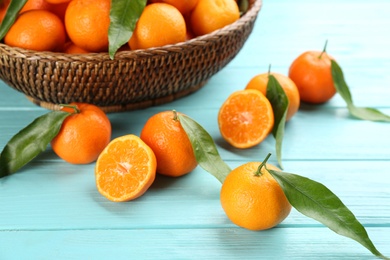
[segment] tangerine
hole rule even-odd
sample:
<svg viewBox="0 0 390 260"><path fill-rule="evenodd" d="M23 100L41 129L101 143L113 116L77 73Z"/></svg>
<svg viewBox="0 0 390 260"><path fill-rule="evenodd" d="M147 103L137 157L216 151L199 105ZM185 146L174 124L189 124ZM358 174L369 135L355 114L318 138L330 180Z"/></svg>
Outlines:
<svg viewBox="0 0 390 260"><path fill-rule="evenodd" d="M53 4L59 4L68 3L72 0L44 0L47 2Z"/></svg>
<svg viewBox="0 0 390 260"><path fill-rule="evenodd" d="M169 44L173 44L185 41L187 36L186 31L186 24L183 16L178 9L171 5L163 3L153 3L155 4L150 4L145 7L138 21L131 37L129 41L129 45L132 50L141 49L145 49L155 47L160 47Z"/></svg>
<svg viewBox="0 0 390 260"><path fill-rule="evenodd" d="M300 104L300 98L298 89L294 82L288 77L282 74L272 72L271 75L273 75L279 83L283 89L289 101L288 109L286 119L286 121L290 120L293 116L298 111ZM255 76L247 83L246 89L256 89L260 91L266 96L267 90L267 86L269 77L269 73L263 73Z"/></svg>
<svg viewBox="0 0 390 260"><path fill-rule="evenodd" d="M1 1L0 2L0 23L2 22L7 11L10 1L11 0L3 0Z"/></svg>
<svg viewBox="0 0 390 260"><path fill-rule="evenodd" d="M70 42L66 44L64 48L64 53L73 54L78 54L89 53L89 52L83 49L71 42Z"/></svg>
<svg viewBox="0 0 390 260"><path fill-rule="evenodd" d="M223 182L220 194L220 201L223 209L229 219L235 224L241 227L251 230L262 230L271 228L282 222L289 214L291 210L291 206L279 184L265 168L262 163L256 162L251 162L240 166L231 171ZM268 169L279 170L278 168L270 164L266 164Z"/></svg>
<svg viewBox="0 0 390 260"><path fill-rule="evenodd" d="M152 150L137 136L131 134L119 137L111 141L101 153L96 162L95 171L96 185L99 192L109 200L117 202L132 200L139 197L144 194L155 180L156 170L156 158Z"/></svg>
<svg viewBox="0 0 390 260"><path fill-rule="evenodd" d="M52 149L59 157L68 162L74 164L87 164L96 160L100 154L110 141L111 135L111 125L109 120L105 113L98 107L94 105L83 103L72 103L63 107L62 110L71 113L64 121L58 134L51 142Z"/></svg>
<svg viewBox="0 0 390 260"><path fill-rule="evenodd" d="M219 129L222 136L228 143L237 148L247 148L252 147L262 142L272 130L274 123L274 115L271 104L264 94L255 89L238 90L231 94L222 105L219 111L218 118Z"/></svg>
<svg viewBox="0 0 390 260"><path fill-rule="evenodd" d="M65 26L70 39L75 44L81 48L91 52L103 52L108 50L108 31L110 23L110 14L111 0L72 0L69 4L66 10L65 17Z"/></svg>
<svg viewBox="0 0 390 260"><path fill-rule="evenodd" d="M145 124L141 132L140 137L155 153L157 160L157 172L163 175L174 177L181 176L190 172L197 166L197 162L195 156L191 143L185 131L181 125L176 111L164 111L156 114L149 118Z"/></svg>
<svg viewBox="0 0 390 260"><path fill-rule="evenodd" d="M19 13L22 13L31 10L50 10L52 6L52 5L45 0L28 0L24 5L22 8Z"/></svg>
<svg viewBox="0 0 390 260"><path fill-rule="evenodd" d="M175 7L184 15L185 15L191 12L195 7L198 2L198 0L152 0L149 2L154 3L166 3L171 5Z"/></svg>
<svg viewBox="0 0 390 260"><path fill-rule="evenodd" d="M208 0L199 0L197 4L193 10L190 19L191 27L196 36L204 35L212 32L234 22L240 18L240 13L238 5L235 0L216 0L212 1Z"/></svg>
<svg viewBox="0 0 390 260"><path fill-rule="evenodd" d="M57 4L52 4L49 10L50 11L57 15L64 23L65 19L65 16L66 10L69 4L69 2L65 2Z"/></svg>
<svg viewBox="0 0 390 260"><path fill-rule="evenodd" d="M326 53L324 48L323 52L317 51L308 51L303 53L294 60L289 69L289 76L295 83L298 88L301 100L308 103L317 104L325 103L333 97L336 93L336 89L334 85L331 70L331 63L332 57Z"/></svg>
<svg viewBox="0 0 390 260"><path fill-rule="evenodd" d="M45 10L30 10L20 14L5 36L4 41L8 46L17 47L39 51L56 51L62 49L65 43L66 35L63 23L57 15Z"/></svg>

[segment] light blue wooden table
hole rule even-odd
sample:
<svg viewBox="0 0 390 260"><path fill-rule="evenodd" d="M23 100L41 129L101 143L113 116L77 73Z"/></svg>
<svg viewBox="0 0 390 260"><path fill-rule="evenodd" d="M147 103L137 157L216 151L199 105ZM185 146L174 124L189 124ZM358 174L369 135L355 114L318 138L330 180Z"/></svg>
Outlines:
<svg viewBox="0 0 390 260"><path fill-rule="evenodd" d="M217 180L199 167L188 175L177 179L158 176L155 182L145 195L134 201L126 203L113 203L101 196L95 188L94 164L79 166L68 164L57 158L50 148L25 167L13 175L0 179L0 259L301 259L376 259L370 252L354 241L337 235L322 225L294 210L286 220L275 228L260 232L249 231L233 225L224 214L219 201L220 184ZM217 114L220 106L230 93L243 88L254 75L267 71L270 63L273 71L286 74L293 59L306 50L322 50L325 40L329 40L328 53L334 56L343 69L356 105L375 107L390 115L390 2L386 0L342 0L314 1L265 0L252 34L239 55L225 68L211 79L206 86L194 94L171 103L138 111L110 114L114 137L132 133L138 135L147 118L160 111L175 109L187 114L202 124L215 140L222 157L232 168L249 161L260 161L270 152L275 155L274 141L271 136L258 146L247 150L237 150L230 147L220 137L217 122ZM286 127L283 149L284 170L311 178L324 184L339 196L365 227L373 242L384 255L390 256L390 124L356 120L349 116L344 101L337 95L329 103L319 106L304 105ZM30 103L24 96L0 82L0 150L11 137L34 119L48 111ZM272 156L270 162L276 164L276 156Z"/></svg>

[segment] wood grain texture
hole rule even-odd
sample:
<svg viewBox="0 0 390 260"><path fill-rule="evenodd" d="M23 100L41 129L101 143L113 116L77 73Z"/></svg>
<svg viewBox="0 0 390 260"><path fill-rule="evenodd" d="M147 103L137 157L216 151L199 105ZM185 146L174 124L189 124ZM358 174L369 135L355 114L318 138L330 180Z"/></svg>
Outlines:
<svg viewBox="0 0 390 260"><path fill-rule="evenodd" d="M199 167L186 176L176 179L160 176L144 196L129 203L113 203L101 196L95 188L94 165L71 165L64 162L49 148L25 167L13 175L0 179L0 259L224 259L377 259L356 242L337 235L317 222L293 210L289 217L276 228L262 232L247 231L232 224L225 215L219 203L220 182ZM247 150L234 149L225 143L219 133L217 119L219 107L232 92L243 88L254 75L266 72L270 63L273 71L287 74L290 63L301 53L307 50L320 50L328 39L328 51L338 62L343 69L356 105L374 107L390 115L390 15L390 2L383 0L364 1L360 0L317 0L311 1L265 0L253 32L237 57L224 69L215 75L202 89L191 95L170 103L142 110L109 114L113 129L113 138L130 133L139 135L143 125L150 116L160 111L175 109L195 119L211 134L223 159L233 168L249 161L261 161L270 152L275 153L275 142L272 135L258 146ZM343 201L365 227L377 248L386 256L390 256L390 124L357 120L349 115L344 101L337 94L330 102L318 106L303 104L294 118L286 125L282 156L285 171L299 174L325 184ZM0 150L4 147L8 140L23 127L47 111L30 103L23 95L0 82ZM276 164L276 156L272 155L270 162Z"/></svg>
<svg viewBox="0 0 390 260"><path fill-rule="evenodd" d="M36 231L4 232L0 234L0 248L5 259L25 259L26 256L30 256L34 259L374 259L367 250L353 241L336 235L327 229L321 228L276 228L262 232L254 232L236 228L200 229L174 229L170 228L160 229L140 229L133 230L118 229L114 230L78 230L56 231ZM368 232L376 243L378 248L385 252L390 241L387 235L388 229L378 228L368 228ZM24 251L12 251L4 245L11 244L16 248L22 248Z"/></svg>

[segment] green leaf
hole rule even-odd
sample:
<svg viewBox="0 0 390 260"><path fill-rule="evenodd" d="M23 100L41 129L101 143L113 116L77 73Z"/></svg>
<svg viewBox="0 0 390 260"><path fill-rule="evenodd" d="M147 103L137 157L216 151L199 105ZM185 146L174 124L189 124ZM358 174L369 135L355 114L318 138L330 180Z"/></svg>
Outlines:
<svg viewBox="0 0 390 260"><path fill-rule="evenodd" d="M271 74L269 74L269 80L268 80L266 96L270 102L272 106L274 115L274 126L272 132L274 137L276 141L276 153L278 162L280 167L283 168L282 163L282 144L284 135L284 131L287 113L289 102L287 97L283 89L280 84L275 77Z"/></svg>
<svg viewBox="0 0 390 260"><path fill-rule="evenodd" d="M0 155L0 178L15 172L28 163L40 153L45 150L47 146L50 142L58 133L65 118L70 115L70 113L61 111L52 111L35 119L34 121L24 128L14 136L11 139L6 145Z"/></svg>
<svg viewBox="0 0 390 260"><path fill-rule="evenodd" d="M349 111L354 117L359 118L365 120L373 121L377 121L390 122L390 116L386 115L382 113L378 110L373 108L365 107L359 107L351 106L353 107L349 107Z"/></svg>
<svg viewBox="0 0 390 260"><path fill-rule="evenodd" d="M0 40L2 40L8 31L9 29L13 24L17 17L19 12L28 0L11 0L11 1L8 8L3 20L0 26Z"/></svg>
<svg viewBox="0 0 390 260"><path fill-rule="evenodd" d="M215 144L212 138L206 130L199 124L188 116L182 114L178 114L179 119L182 126L189 138L193 148L197 162L202 168L211 174L216 177L222 184L226 177L231 171L230 167L224 162L220 156Z"/></svg>
<svg viewBox="0 0 390 260"><path fill-rule="evenodd" d="M275 137L276 142L275 147L277 158L278 163L281 169L283 169L282 160L282 145L284 133L285 124L286 120L287 111L286 111L283 116L283 117L280 121L278 126L277 127L277 131Z"/></svg>
<svg viewBox="0 0 390 260"><path fill-rule="evenodd" d="M384 114L378 110L373 108L361 107L357 107L353 104L353 100L348 85L347 85L341 68L335 60L331 60L331 67L333 80L337 91L345 101L347 105L349 111L351 115L355 117L363 120L378 121L390 122L390 116Z"/></svg>
<svg viewBox="0 0 390 260"><path fill-rule="evenodd" d="M112 0L111 5L110 16L109 39L109 54L111 59L113 59L118 49L122 46L129 41L130 37L131 37L137 22L143 10L146 5L147 0Z"/></svg>
<svg viewBox="0 0 390 260"><path fill-rule="evenodd" d="M338 234L352 239L358 242L375 255L384 259L388 259L379 252L375 247L362 224L358 221L354 215L342 202L335 194L322 184L307 178L295 174L272 170L267 169L270 174L274 177L282 188L291 205L296 209L303 214L320 222Z"/></svg>

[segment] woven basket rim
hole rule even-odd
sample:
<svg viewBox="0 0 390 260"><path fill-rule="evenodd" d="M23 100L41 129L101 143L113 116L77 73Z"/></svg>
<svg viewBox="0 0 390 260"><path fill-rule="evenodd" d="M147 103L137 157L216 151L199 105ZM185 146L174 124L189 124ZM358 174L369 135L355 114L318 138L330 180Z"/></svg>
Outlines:
<svg viewBox="0 0 390 260"><path fill-rule="evenodd" d="M143 56L149 56L155 54L160 54L168 52L182 51L186 47L204 42L214 38L219 37L242 26L247 22L256 18L262 6L262 0L249 0L250 4L249 8L237 21L222 28L214 31L208 34L196 37L187 41L174 44L171 44L160 47L155 47L146 49L118 51L115 55L114 59L110 59L108 52L81 54L72 54L57 52L43 51L39 52L32 50L25 49L17 47L12 47L0 42L0 47L10 53L16 56L23 56L30 59L41 59L47 57L50 59L54 59L61 60L61 57L69 61L106 60L111 60L113 61L123 59L139 58Z"/></svg>

